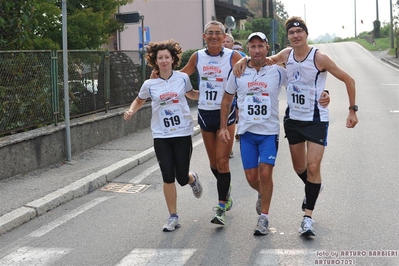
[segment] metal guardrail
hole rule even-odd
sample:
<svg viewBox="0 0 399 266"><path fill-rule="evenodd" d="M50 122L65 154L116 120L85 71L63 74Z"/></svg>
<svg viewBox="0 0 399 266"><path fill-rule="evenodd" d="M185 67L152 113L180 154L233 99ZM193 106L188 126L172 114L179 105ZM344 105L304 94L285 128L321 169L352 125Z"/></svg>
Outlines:
<svg viewBox="0 0 399 266"><path fill-rule="evenodd" d="M64 120L64 95L62 51L0 51L0 137L8 134L12 134L50 124L56 125L60 121ZM81 50L77 51L68 51L68 65L69 85L68 83L70 117L72 118L98 112L106 112L110 109L116 108L130 104L137 95L140 87L151 71L147 71L147 76L143 77L146 72L142 70L141 51L116 51Z"/></svg>

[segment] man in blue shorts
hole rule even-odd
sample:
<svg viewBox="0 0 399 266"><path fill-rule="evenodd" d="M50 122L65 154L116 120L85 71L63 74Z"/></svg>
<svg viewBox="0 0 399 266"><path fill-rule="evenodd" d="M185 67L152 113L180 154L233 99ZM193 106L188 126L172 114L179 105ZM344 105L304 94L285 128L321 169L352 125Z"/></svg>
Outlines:
<svg viewBox="0 0 399 266"><path fill-rule="evenodd" d="M277 154L280 128L279 117L279 101L278 96L281 90L281 86L286 85L287 81L286 70L280 66L276 65L266 66L266 57L269 47L267 38L262 32L255 32L250 34L247 40L247 46L248 52L252 59L248 61L248 66L240 77L231 76L228 81L222 100L221 109L221 120L219 138L221 141L226 143L233 137L227 129L229 112L235 93L237 96L237 103L240 110L239 115L237 132L240 136L240 149L243 166L248 183L254 189L260 194L261 204L261 212L256 226L254 231L254 235L267 235L269 231L269 210L273 189L273 183L272 174Z"/></svg>

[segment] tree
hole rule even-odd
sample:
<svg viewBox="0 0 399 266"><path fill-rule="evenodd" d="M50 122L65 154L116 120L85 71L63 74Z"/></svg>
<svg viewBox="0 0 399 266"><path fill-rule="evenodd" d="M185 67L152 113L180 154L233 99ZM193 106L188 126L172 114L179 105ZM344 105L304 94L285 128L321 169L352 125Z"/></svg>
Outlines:
<svg viewBox="0 0 399 266"><path fill-rule="evenodd" d="M244 6L248 9L255 13L255 18L259 18L263 17L263 10L268 7L263 6L264 4L265 3L261 0L244 0L246 1L242 1ZM284 21L288 18L288 14L285 10L285 8L284 4L280 1L275 1L273 0L274 17L275 19ZM272 1L272 0L268 0L271 1Z"/></svg>
<svg viewBox="0 0 399 266"><path fill-rule="evenodd" d="M277 18L275 19L280 20L283 22L288 19L289 16L287 12L285 11L285 7L283 3L279 1L277 1L275 5L275 11Z"/></svg>
<svg viewBox="0 0 399 266"><path fill-rule="evenodd" d="M261 18L257 18L253 20L251 24L252 24L252 31L255 32L262 32L268 36L270 35L271 31L271 26L270 28L271 23L271 19Z"/></svg>
<svg viewBox="0 0 399 266"><path fill-rule="evenodd" d="M263 13L262 12L263 8L262 5L262 1L260 0L247 0L245 4L245 7L255 13L255 18L261 18Z"/></svg>
<svg viewBox="0 0 399 266"><path fill-rule="evenodd" d="M119 6L134 2L131 0L68 0L67 8L68 16L68 49L96 49L107 42L112 34L118 30L123 31L123 24L115 20L114 16ZM57 0L60 5L61 1Z"/></svg>
<svg viewBox="0 0 399 266"><path fill-rule="evenodd" d="M62 0L37 0L25 1L3 0L0 3L0 50L53 49L58 49L62 48ZM118 30L123 30L123 24L115 20L114 16L119 6L134 2L134 0L67 0L67 7L68 41L68 49L96 49L108 41L109 37Z"/></svg>

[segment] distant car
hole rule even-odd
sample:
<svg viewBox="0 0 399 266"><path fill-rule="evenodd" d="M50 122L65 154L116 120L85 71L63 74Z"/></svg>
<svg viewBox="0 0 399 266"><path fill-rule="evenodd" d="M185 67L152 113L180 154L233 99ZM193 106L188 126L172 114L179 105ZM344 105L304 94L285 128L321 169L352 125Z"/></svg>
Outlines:
<svg viewBox="0 0 399 266"><path fill-rule="evenodd" d="M96 79L92 80L84 80L83 82L87 90L92 93L97 94L98 90L98 80Z"/></svg>
<svg viewBox="0 0 399 266"><path fill-rule="evenodd" d="M77 92L77 88L78 89L80 90L84 88L91 93L96 94L97 94L98 90L98 80L96 79L90 80L92 79L87 79L83 80L73 80L69 81L69 86L72 91Z"/></svg>

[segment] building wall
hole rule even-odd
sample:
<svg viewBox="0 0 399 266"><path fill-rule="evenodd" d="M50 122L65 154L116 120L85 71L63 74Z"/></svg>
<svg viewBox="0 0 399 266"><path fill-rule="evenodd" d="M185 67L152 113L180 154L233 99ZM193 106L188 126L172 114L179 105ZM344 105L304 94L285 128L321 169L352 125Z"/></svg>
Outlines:
<svg viewBox="0 0 399 266"><path fill-rule="evenodd" d="M211 20L215 18L215 11L214 0L136 0L131 4L120 7L120 13L126 13L134 11L139 11L144 17L144 27L150 27L150 37L151 41L160 41L170 39L174 39L178 41L184 50L201 48L204 44L202 36L204 25ZM139 27L142 23L136 24L125 25L125 30L115 35L120 42L120 50L138 50L139 36ZM114 49L114 41L111 40L108 49Z"/></svg>

